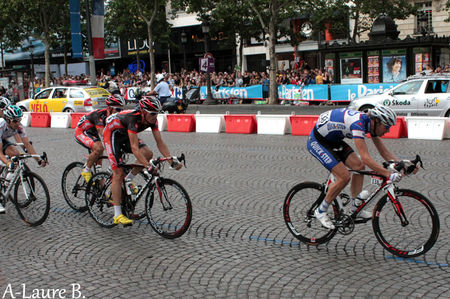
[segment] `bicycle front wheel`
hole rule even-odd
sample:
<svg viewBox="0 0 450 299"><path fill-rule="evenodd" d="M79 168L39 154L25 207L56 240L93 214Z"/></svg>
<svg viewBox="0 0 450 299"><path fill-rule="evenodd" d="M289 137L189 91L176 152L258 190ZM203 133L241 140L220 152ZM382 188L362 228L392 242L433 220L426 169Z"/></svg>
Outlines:
<svg viewBox="0 0 450 299"><path fill-rule="evenodd" d="M304 182L293 187L288 193L284 201L283 210L284 220L289 230L297 239L306 244L313 245L314 246L328 242L336 233L336 229L332 230L326 228L321 225L320 221L315 218L314 211L320 204L323 200L325 196L322 185L314 182ZM333 221L338 218L338 206L336 200L328 212L329 217Z"/></svg>
<svg viewBox="0 0 450 299"><path fill-rule="evenodd" d="M89 212L93 219L100 225L104 227L110 228L117 225L113 223L114 211L114 207L112 203L111 192L111 183L112 175L107 172L97 172L91 179L87 185L85 196L86 204Z"/></svg>
<svg viewBox="0 0 450 299"><path fill-rule="evenodd" d="M158 185L154 184L151 186L151 190L146 199L146 211L148 221L154 230L160 235L169 239L177 238L183 235L189 227L192 217L192 208L191 201L187 192L178 182L170 179L160 178Z"/></svg>
<svg viewBox="0 0 450 299"><path fill-rule="evenodd" d="M62 177L61 186L64 198L69 206L74 210L79 212L83 212L87 210L85 198L85 193L87 184L81 174L84 167L84 164L80 162L73 162L67 166L63 173Z"/></svg>
<svg viewBox="0 0 450 299"><path fill-rule="evenodd" d="M411 190L403 189L399 189L395 191L397 204L395 204L387 195L380 199L375 207L375 211L372 224L376 237L383 247L391 253L401 257L415 257L423 254L430 250L438 238L439 232L439 217L433 205L426 197L419 193Z"/></svg>
<svg viewBox="0 0 450 299"><path fill-rule="evenodd" d="M50 208L50 197L48 189L43 179L38 175L32 172L24 172L22 177L17 180L14 187L14 195L13 202L22 220L29 226L36 226L42 224L47 219Z"/></svg>

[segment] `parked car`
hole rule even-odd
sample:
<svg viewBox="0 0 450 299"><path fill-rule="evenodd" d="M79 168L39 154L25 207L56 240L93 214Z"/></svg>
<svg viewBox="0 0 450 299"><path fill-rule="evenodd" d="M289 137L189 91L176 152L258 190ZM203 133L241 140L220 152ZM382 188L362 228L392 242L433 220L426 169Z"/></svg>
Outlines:
<svg viewBox="0 0 450 299"><path fill-rule="evenodd" d="M110 94L107 90L99 87L79 86L56 86L43 89L32 98L17 102L16 105L24 111L43 112L88 112L99 108L106 107L105 100Z"/></svg>
<svg viewBox="0 0 450 299"><path fill-rule="evenodd" d="M416 76L411 76L404 82L380 94L371 95L358 98L351 101L348 108L361 111L366 111L378 104L389 106L399 115L433 116L450 117L450 74L440 74L438 75Z"/></svg>

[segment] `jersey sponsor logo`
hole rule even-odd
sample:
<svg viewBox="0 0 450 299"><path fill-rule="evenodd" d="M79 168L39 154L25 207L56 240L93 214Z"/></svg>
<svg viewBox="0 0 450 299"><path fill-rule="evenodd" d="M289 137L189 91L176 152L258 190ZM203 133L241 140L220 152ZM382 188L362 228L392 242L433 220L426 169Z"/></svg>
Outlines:
<svg viewBox="0 0 450 299"><path fill-rule="evenodd" d="M346 128L347 127L343 124L337 123L328 123L327 125L327 129L328 131L337 130L345 130Z"/></svg>
<svg viewBox="0 0 450 299"><path fill-rule="evenodd" d="M347 112L349 116L353 116L359 113L358 111L352 110L348 110Z"/></svg>
<svg viewBox="0 0 450 299"><path fill-rule="evenodd" d="M313 150L317 153L319 157L323 162L327 164L332 162L332 160L329 155L325 152L323 150L320 146L320 145L317 141L313 141L312 143L311 141L311 146Z"/></svg>
<svg viewBox="0 0 450 299"><path fill-rule="evenodd" d="M319 116L318 123L319 126L322 125L328 121L329 121L331 113L331 111L330 111L323 113Z"/></svg>

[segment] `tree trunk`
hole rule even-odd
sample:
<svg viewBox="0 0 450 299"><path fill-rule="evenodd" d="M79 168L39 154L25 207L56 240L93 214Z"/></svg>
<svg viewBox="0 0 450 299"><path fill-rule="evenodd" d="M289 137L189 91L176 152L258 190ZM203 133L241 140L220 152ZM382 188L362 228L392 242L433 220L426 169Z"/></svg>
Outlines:
<svg viewBox="0 0 450 299"><path fill-rule="evenodd" d="M152 33L151 24L149 21L147 24L148 37L149 55L150 62L151 80L151 86L152 90L154 89L156 85L155 82L155 59L153 51L153 37Z"/></svg>
<svg viewBox="0 0 450 299"><path fill-rule="evenodd" d="M64 45L64 63L65 71L65 75L68 76L68 67L67 52L67 45Z"/></svg>
<svg viewBox="0 0 450 299"><path fill-rule="evenodd" d="M50 53L49 38L46 34L43 39L43 42L45 46L45 51L44 55L45 61L45 87L49 87L50 85L50 78L51 74L50 69Z"/></svg>
<svg viewBox="0 0 450 299"><path fill-rule="evenodd" d="M354 21L354 26L352 36L352 41L355 42L356 42L356 37L358 33L359 19L359 9L356 13L356 15Z"/></svg>
<svg viewBox="0 0 450 299"><path fill-rule="evenodd" d="M276 22L276 15L274 11L274 5L272 5L272 9L271 16L269 23L269 48L270 66L269 81L270 79L269 94L269 104L278 104L278 89L276 79L276 74L277 70L275 50L276 42L277 41L275 24Z"/></svg>

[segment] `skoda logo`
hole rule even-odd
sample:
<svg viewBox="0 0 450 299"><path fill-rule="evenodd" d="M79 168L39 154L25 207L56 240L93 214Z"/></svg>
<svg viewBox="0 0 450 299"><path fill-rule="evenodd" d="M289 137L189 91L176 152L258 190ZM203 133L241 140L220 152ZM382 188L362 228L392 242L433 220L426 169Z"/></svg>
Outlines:
<svg viewBox="0 0 450 299"><path fill-rule="evenodd" d="M388 99L387 99L383 101L383 105L386 106L390 106L391 105L391 101Z"/></svg>

